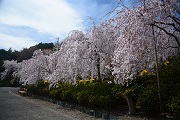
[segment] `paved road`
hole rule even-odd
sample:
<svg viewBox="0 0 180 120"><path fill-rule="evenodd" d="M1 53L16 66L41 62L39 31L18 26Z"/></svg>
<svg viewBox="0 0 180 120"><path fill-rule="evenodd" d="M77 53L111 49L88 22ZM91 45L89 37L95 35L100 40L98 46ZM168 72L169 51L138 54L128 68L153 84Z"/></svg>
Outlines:
<svg viewBox="0 0 180 120"><path fill-rule="evenodd" d="M57 111L45 106L37 104L37 103L32 102L25 98L12 93L11 91L17 91L18 88L2 87L0 87L0 120L72 120L74 119L69 116L61 114L63 113L57 112Z"/></svg>

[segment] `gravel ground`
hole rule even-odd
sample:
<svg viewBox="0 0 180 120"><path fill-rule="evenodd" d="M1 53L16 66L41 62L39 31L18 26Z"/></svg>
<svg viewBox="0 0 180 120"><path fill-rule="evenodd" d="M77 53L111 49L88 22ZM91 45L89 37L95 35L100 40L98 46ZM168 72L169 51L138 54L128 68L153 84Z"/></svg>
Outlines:
<svg viewBox="0 0 180 120"><path fill-rule="evenodd" d="M48 110L59 114L63 116L64 117L66 117L63 119L69 118L66 120L70 119L77 120L102 120L104 119L96 118L94 117L78 111L76 110L71 109L67 108L63 108L62 106L57 105L50 102L44 101L39 99L35 99L31 97L23 97L17 94L17 92L18 88L9 88L7 89L11 92L9 92L10 95L16 97L17 99L17 97L23 100L24 101L26 101L35 105L36 106L42 106L44 108L48 109ZM145 118L131 117L124 115L126 116L120 116L119 115L118 120L148 120ZM1 91L1 87L0 89ZM52 120L54 120L53 118Z"/></svg>
<svg viewBox="0 0 180 120"><path fill-rule="evenodd" d="M0 87L0 120L72 120L76 119L63 113L57 111L45 105L37 103L39 102L37 101L30 101L32 100L25 97L22 97L14 93L15 90L16 92L18 88Z"/></svg>
<svg viewBox="0 0 180 120"><path fill-rule="evenodd" d="M31 102L36 103L36 104L45 106L57 111L63 114L65 114L72 117L72 118L80 120L102 120L104 119L96 118L94 117L78 111L77 110L73 110L68 108L65 108L55 104L45 101L43 101L39 99L35 99L31 97L26 97L24 98ZM138 118L127 116L119 116L119 119L117 120L148 120L144 118Z"/></svg>

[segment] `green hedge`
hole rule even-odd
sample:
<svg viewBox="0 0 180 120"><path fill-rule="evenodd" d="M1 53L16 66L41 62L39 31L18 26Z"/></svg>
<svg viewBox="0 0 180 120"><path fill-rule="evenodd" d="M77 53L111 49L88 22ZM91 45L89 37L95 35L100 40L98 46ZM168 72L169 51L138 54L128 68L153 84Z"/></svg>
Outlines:
<svg viewBox="0 0 180 120"><path fill-rule="evenodd" d="M165 112L180 113L180 57L170 57L168 61L162 62L162 63L159 68L160 88L161 99L162 107L162 111L160 112ZM146 71L146 74L137 76L133 81L129 81L125 84L128 84L128 86L124 86L124 89L129 89L133 90L132 98L133 97L134 97L136 101L136 105L140 108L140 110L148 114L155 115L155 114L159 114L160 110L159 108L160 104L158 94L157 86L157 82L156 75L153 73L148 73L148 75Z"/></svg>
<svg viewBox="0 0 180 120"><path fill-rule="evenodd" d="M98 83L100 82L96 82L88 83L90 82L84 83L80 83L76 85L64 83L59 83L54 87L49 88L49 83L45 82L43 80L39 82L37 86L31 85L27 85L26 87L29 93L45 96L59 100L64 101L66 101L89 106L94 107L105 109L109 109L110 108L114 109L120 106L121 103L126 104L126 102L119 96L113 91L115 86L115 84L113 83L109 84L108 82Z"/></svg>

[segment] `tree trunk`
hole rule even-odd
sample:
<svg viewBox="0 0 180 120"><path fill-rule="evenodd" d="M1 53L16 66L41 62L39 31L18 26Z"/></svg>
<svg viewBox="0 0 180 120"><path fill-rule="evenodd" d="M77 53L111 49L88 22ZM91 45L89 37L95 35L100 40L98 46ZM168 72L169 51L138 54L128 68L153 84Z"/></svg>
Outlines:
<svg viewBox="0 0 180 120"><path fill-rule="evenodd" d="M133 101L132 97L124 95L125 94L120 94L120 96L124 98L126 101L128 105L129 111L129 113L127 114L131 115L135 114L135 108L136 110L134 100Z"/></svg>
<svg viewBox="0 0 180 120"><path fill-rule="evenodd" d="M98 54L97 61L97 66L96 64L97 68L98 80L101 84L102 82L100 70L100 58Z"/></svg>

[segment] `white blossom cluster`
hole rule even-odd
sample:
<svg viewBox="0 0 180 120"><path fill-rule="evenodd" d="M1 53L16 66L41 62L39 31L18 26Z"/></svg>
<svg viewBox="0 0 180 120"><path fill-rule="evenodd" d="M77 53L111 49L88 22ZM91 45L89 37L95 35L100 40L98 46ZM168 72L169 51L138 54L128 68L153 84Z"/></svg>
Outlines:
<svg viewBox="0 0 180 120"><path fill-rule="evenodd" d="M155 54L154 50L156 44L157 48L159 62L166 60L170 56L177 55L179 52L180 44L178 43L180 38L179 29L178 19L173 20L173 16L176 17L177 9L179 9L180 5L178 4L178 0L169 0L168 4L167 1L153 0L145 0L146 4L142 5L140 4L132 9L125 8L118 12L117 16L106 21L98 25L93 27L91 31L87 33L83 33L82 31L75 30L71 32L67 38L61 43L60 48L56 51L48 55L43 53L43 51L39 50L35 51L32 58L28 60L25 60L19 63L15 61L5 61L3 66L7 69L2 73L2 78L9 72L14 71L13 75L19 78L21 83L28 84L37 84L38 81L42 79L47 80L52 85L60 81L70 83L76 83L78 79L97 78L99 72L103 80L107 76L109 72L114 76L115 83L119 84L123 82L124 80L131 79L144 69L154 70L155 62Z"/></svg>

